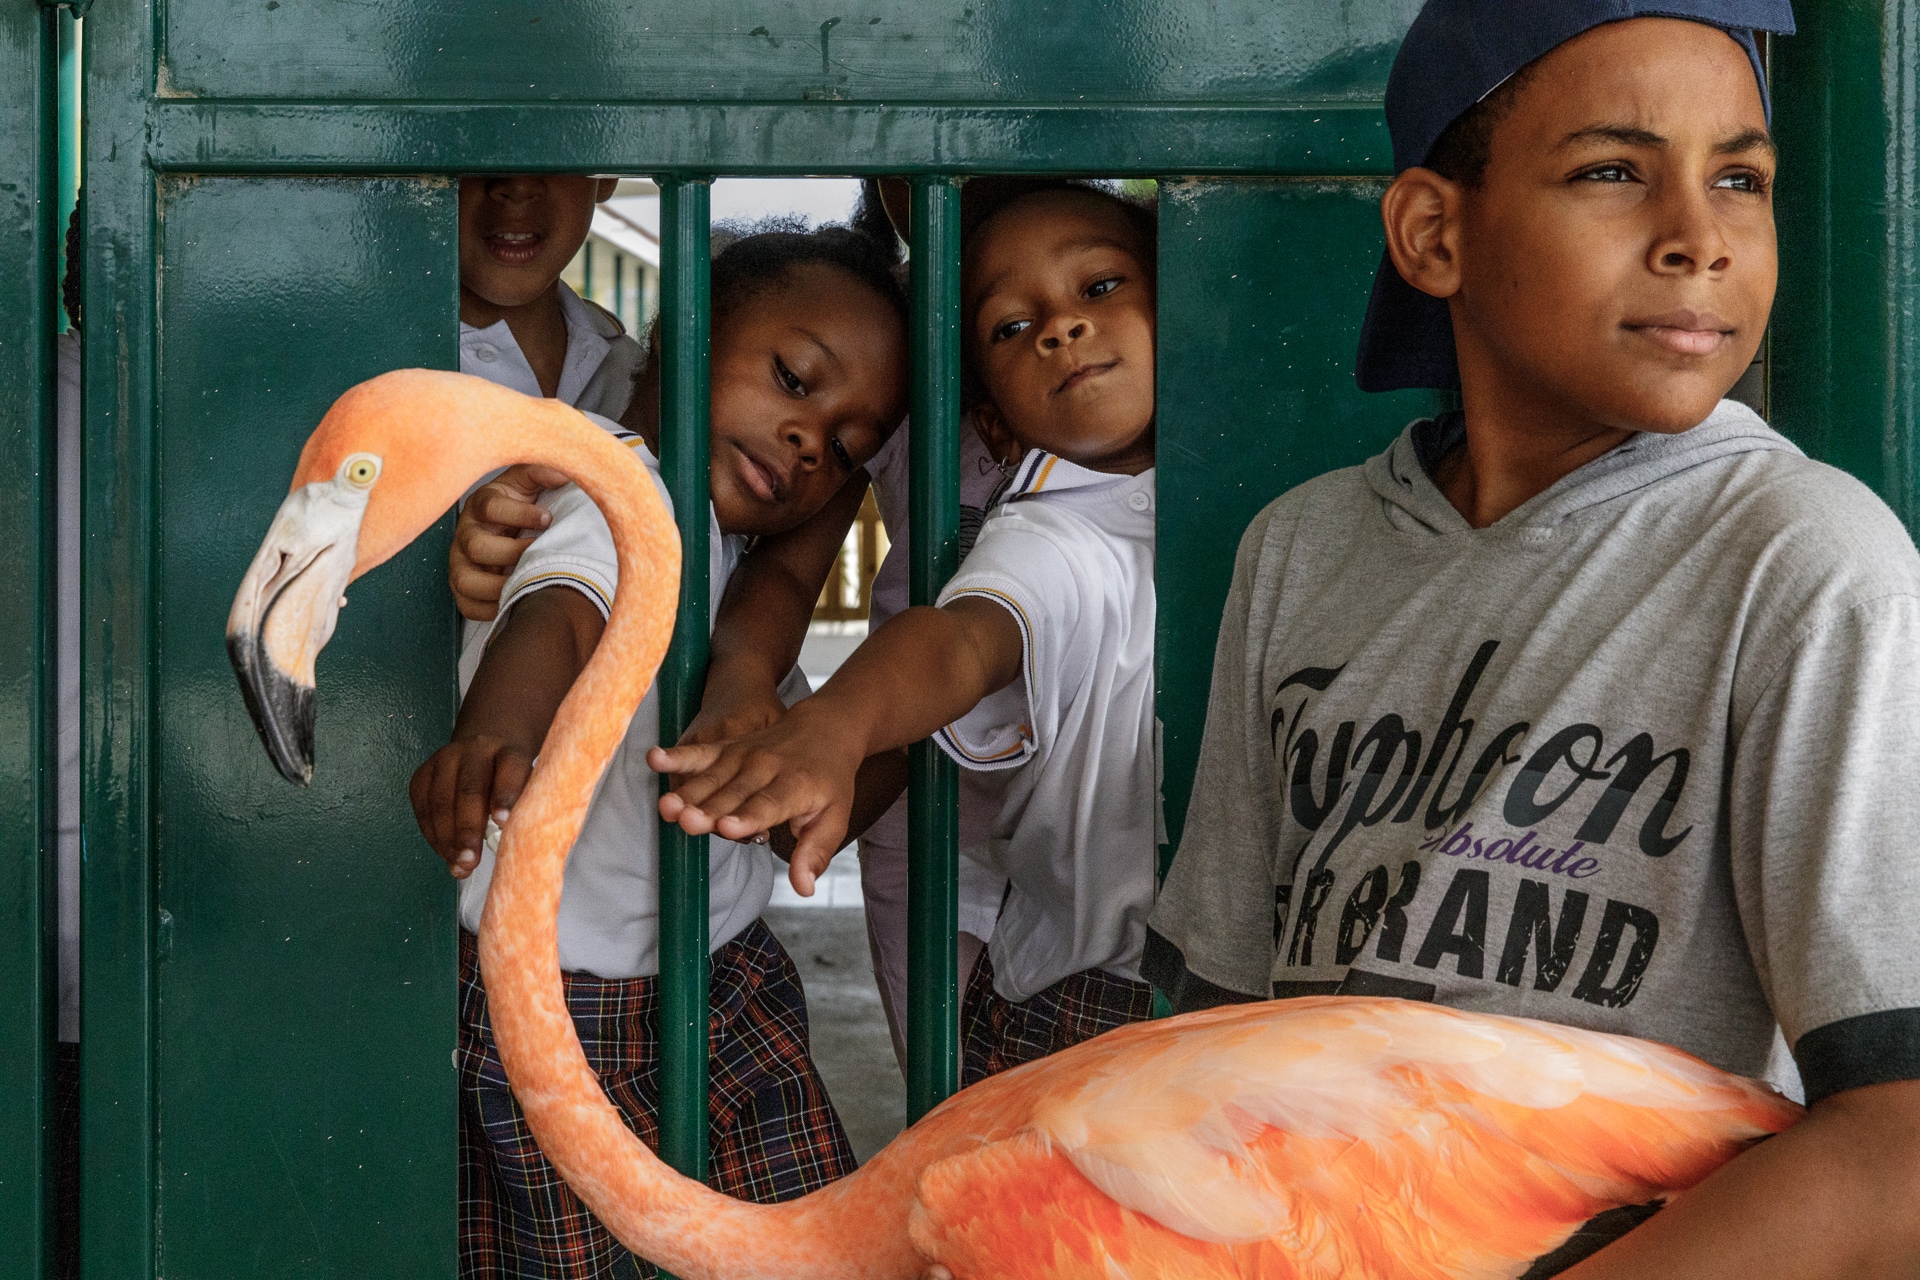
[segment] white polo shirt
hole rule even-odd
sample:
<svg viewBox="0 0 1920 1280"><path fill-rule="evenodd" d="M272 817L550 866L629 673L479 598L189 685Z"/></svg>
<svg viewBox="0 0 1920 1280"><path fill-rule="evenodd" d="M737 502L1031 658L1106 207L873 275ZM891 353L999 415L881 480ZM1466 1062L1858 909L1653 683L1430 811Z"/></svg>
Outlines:
<svg viewBox="0 0 1920 1280"><path fill-rule="evenodd" d="M658 777L645 763L646 752L660 741L658 685L650 687L599 784L584 826L567 862L559 911L559 947L561 968L616 980L658 974ZM507 617L513 605L533 591L560 584L582 592L605 616L617 585L617 559L610 531L597 508L576 485L544 493L539 502L553 514L553 523L534 541L504 585L499 618ZM764 911L773 889L773 858L765 847L740 845L714 837L709 840L709 950L716 950L748 927ZM716 607L744 543L709 524L711 599ZM479 866L460 887L460 918L463 928L477 930L494 864L494 854L484 850ZM461 660L460 687L464 696L495 623L471 624ZM661 489L658 460L637 436L596 415L598 423L627 442Z"/></svg>
<svg viewBox="0 0 1920 1280"><path fill-rule="evenodd" d="M1005 798L984 856L1010 879L1010 888L989 946L997 993L1012 1001L1024 1001L1071 974L1096 968L1136 980L1155 889L1159 817L1154 709L1154 471L1132 478L1094 472L1037 450L1022 460L1005 503L987 518L975 547L941 595L941 604L962 596L986 598L1010 610L1022 630L1022 676L936 735L935 740L965 768L1010 770Z"/></svg>
<svg viewBox="0 0 1920 1280"><path fill-rule="evenodd" d="M612 315L581 299L563 280L555 282L568 333L568 346L555 397L568 405L618 421L627 408L644 352ZM504 319L484 328L460 324L460 371L535 397L543 396L539 381Z"/></svg>

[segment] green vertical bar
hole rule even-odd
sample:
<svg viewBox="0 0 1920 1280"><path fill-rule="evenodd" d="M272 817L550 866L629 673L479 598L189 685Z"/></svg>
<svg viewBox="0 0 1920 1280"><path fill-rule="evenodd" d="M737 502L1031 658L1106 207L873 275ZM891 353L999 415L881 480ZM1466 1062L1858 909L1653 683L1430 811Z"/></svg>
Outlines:
<svg viewBox="0 0 1920 1280"><path fill-rule="evenodd" d="M682 542L682 573L674 639L660 674L660 741L674 743L698 712L708 660L709 612L709 228L710 184L706 178L661 178L662 283L660 443L663 477L672 499ZM708 1129L708 841L663 822L660 827L661 1099L661 1157L690 1178L705 1179Z"/></svg>
<svg viewBox="0 0 1920 1280"><path fill-rule="evenodd" d="M157 1273L156 951L158 915L153 848L153 750L157 602L153 594L155 519L156 182L145 158L148 107L156 88L155 14L152 0L127 0L104 9L112 20L89 23L83 53L87 106L82 119L85 192L82 579L82 821L85 840L81 892L81 1270L83 1280L146 1280Z"/></svg>
<svg viewBox="0 0 1920 1280"><path fill-rule="evenodd" d="M55 901L52 867L55 850L53 734L53 533L55 220L57 208L56 12L21 4L0 13L0 169L19 178L0 190L0 402L9 406L6 431L0 432L0 539L20 550L0 564L0 692L0 824L0 1276L51 1277L50 1217Z"/></svg>
<svg viewBox="0 0 1920 1280"><path fill-rule="evenodd" d="M80 112L81 104L80 49L83 27L81 20L74 18L71 11L63 8L58 11L58 217L56 231L58 250L58 274L63 280L66 269L66 228L78 199L80 167ZM64 333L68 326L65 310L56 304L57 330Z"/></svg>
<svg viewBox="0 0 1920 1280"><path fill-rule="evenodd" d="M1836 1L1797 5L1798 35L1770 41L1770 69L1774 92L1774 132L1782 155L1775 200L1780 244L1780 285L1772 320L1768 371L1770 412L1776 425L1815 457L1847 470L1875 489L1915 533L1920 533L1920 26L1909 3Z"/></svg>
<svg viewBox="0 0 1920 1280"><path fill-rule="evenodd" d="M931 605L959 565L958 443L960 380L960 188L956 178L914 178L911 195L912 390L911 417L910 601L915 605ZM959 977L957 967L958 806L956 766L929 740L909 748L909 914L908 1109L913 1121L957 1090L959 1082Z"/></svg>

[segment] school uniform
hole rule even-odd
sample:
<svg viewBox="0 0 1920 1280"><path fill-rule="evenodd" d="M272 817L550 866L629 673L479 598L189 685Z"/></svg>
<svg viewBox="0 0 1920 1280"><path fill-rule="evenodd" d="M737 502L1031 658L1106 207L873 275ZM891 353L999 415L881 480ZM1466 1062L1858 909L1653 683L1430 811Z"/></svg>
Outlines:
<svg viewBox="0 0 1920 1280"><path fill-rule="evenodd" d="M861 835L858 848L865 914L872 960L897 1059L905 1071L908 943L908 805L904 795ZM958 787L958 831L960 851L957 915L962 972L968 972L993 932L1006 886L1005 877L983 860L982 852L1003 799L1005 772L962 770ZM871 587L869 622L870 633L909 606L910 524L910 423L901 425L866 467L891 545ZM992 498L1006 478L970 424L962 424L959 458L962 556L975 540Z"/></svg>
<svg viewBox="0 0 1920 1280"><path fill-rule="evenodd" d="M804 996L794 964L759 918L771 895L774 871L768 851L715 838L709 842L710 1030L710 1185L737 1197L766 1201L798 1197L852 1171L855 1157L810 1057ZM645 753L660 741L658 686L649 689L603 776L566 867L559 910L559 957L570 1009L586 1055L630 1126L650 1143L658 1139L658 777L646 766ZM494 1046L474 940L495 863L490 847L459 892L462 933L460 1075L462 1275L473 1277L653 1275L652 1267L626 1253L566 1187L531 1138ZM528 549L503 586L500 619L534 591L560 586L582 592L605 616L617 586L617 555L606 522L584 492L570 484L540 497L554 520ZM712 600L717 604L744 543L710 525ZM495 623L476 624L460 661L462 690L471 681ZM658 461L636 435L600 420L631 448L659 485Z"/></svg>
<svg viewBox="0 0 1920 1280"><path fill-rule="evenodd" d="M634 380L643 360L643 351L611 314L580 298L563 280L555 283L568 334L567 352L554 397L574 407L617 421L624 413L631 398ZM460 371L536 397L544 395L537 378L504 319L479 328L463 322L460 327Z"/></svg>
<svg viewBox="0 0 1920 1280"><path fill-rule="evenodd" d="M1159 822L1154 713L1154 472L1126 478L1092 471L1037 450L1023 459L1006 494L939 602L971 597L990 600L1011 612L1022 635L1022 667L1017 679L934 736L937 743L967 769L1007 771L1006 795L983 850L984 860L1007 877L1008 888L991 941L970 977L962 1014L963 1080L968 1083L1151 1014L1152 990L1139 974L1146 920L1154 895Z"/></svg>

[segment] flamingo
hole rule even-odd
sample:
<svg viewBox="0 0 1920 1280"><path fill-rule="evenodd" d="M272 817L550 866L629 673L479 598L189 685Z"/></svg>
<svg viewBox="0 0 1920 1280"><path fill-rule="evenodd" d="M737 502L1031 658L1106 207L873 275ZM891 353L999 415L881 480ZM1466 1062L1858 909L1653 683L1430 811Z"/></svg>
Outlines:
<svg viewBox="0 0 1920 1280"><path fill-rule="evenodd" d="M480 932L480 961L501 1056L541 1149L617 1239L684 1280L905 1280L939 1264L960 1280L1394 1277L1417 1280L1518 1276L1600 1211L1679 1195L1750 1144L1795 1123L1802 1109L1766 1089L1665 1046L1548 1024L1386 999L1323 997L1234 1006L1128 1027L968 1088L931 1112L850 1177L799 1200L771 1206L738 1202L668 1169L623 1123L584 1058L563 998L555 935L563 868L598 779L664 656L675 610L679 542L651 480L625 448L576 411L457 374L404 369L368 381L342 395L304 447L292 487L238 592L227 629L228 648L262 739L279 771L300 784L311 778L315 655L331 636L347 582L386 560L435 521L479 474L519 461L542 461L569 473L600 506L618 544L619 588L602 641L560 709L503 842Z"/></svg>

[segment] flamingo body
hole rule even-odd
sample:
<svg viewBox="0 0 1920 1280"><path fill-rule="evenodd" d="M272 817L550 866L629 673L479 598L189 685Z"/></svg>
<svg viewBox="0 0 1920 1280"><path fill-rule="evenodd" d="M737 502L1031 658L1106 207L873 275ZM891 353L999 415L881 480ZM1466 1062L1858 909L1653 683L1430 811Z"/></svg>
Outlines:
<svg viewBox="0 0 1920 1280"><path fill-rule="evenodd" d="M800 1200L767 1206L738 1202L668 1170L619 1118L582 1054L561 990L555 927L565 862L602 773L664 655L677 595L678 539L644 467L580 413L459 375L412 370L387 374L343 395L308 444L291 492L242 585L229 620L228 644L262 737L281 772L300 782L311 769L313 657L332 632L341 587L419 535L480 474L515 461L541 461L567 471L600 506L620 551L620 586L600 645L561 707L501 845L480 932L481 963L499 1050L531 1128L549 1159L616 1238L684 1280L909 1280L937 1261L961 1280L1145 1280L1149 1277L1434 1280L1517 1276L1599 1211L1681 1194L1752 1142L1797 1121L1798 1106L1666 1046L1542 1023L1395 1000L1329 997L1236 1006L1129 1027L975 1085L936 1108L851 1177Z"/></svg>

